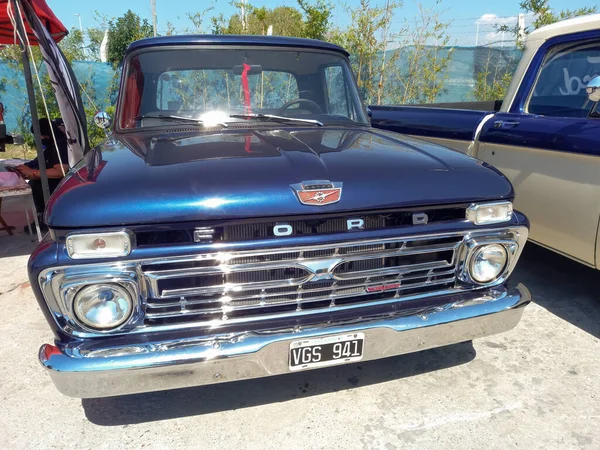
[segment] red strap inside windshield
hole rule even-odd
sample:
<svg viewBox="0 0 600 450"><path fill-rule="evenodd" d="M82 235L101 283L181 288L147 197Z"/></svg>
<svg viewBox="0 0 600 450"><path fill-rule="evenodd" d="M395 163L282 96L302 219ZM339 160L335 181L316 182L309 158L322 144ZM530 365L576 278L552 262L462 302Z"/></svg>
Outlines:
<svg viewBox="0 0 600 450"><path fill-rule="evenodd" d="M242 87L244 95L244 114L252 114L250 90L249 86L248 73L252 67L244 62L241 78Z"/></svg>

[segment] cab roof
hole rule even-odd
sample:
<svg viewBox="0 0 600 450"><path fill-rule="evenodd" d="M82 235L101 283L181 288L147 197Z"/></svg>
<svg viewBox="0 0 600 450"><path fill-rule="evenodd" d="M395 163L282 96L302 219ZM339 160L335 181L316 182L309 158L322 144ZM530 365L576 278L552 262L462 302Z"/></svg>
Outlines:
<svg viewBox="0 0 600 450"><path fill-rule="evenodd" d="M336 52L348 57L349 53L340 46L327 42L318 40L302 38L279 36L239 35L176 35L172 36L164 36L147 38L136 41L130 44L127 51L129 53L144 48L166 46L205 45L246 46L265 46L299 48L318 49L332 51Z"/></svg>

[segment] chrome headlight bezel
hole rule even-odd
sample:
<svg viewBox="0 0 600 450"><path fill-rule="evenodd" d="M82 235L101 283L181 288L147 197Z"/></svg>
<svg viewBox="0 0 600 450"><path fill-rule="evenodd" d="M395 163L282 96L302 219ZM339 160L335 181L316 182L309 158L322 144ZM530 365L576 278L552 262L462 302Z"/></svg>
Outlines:
<svg viewBox="0 0 600 450"><path fill-rule="evenodd" d="M518 261L519 257L528 238L528 229L525 227L516 227L509 230L505 236L501 236L494 234L487 235L482 233L474 233L466 239L460 259L458 279L462 282L472 286L483 287L491 287L503 284L511 274ZM502 245L506 251L507 255L507 260L501 273L494 279L488 282L480 282L473 278L470 269L473 259L476 255L477 249L483 246L495 244Z"/></svg>
<svg viewBox="0 0 600 450"><path fill-rule="evenodd" d="M79 268L77 272L71 273L67 270L62 268L45 271L44 275L40 280L40 285L46 301L55 320L64 332L81 337L87 337L128 332L143 323L143 303L138 276L133 267L124 266L118 267L93 266ZM128 292L132 301L132 312L124 323L115 328L103 330L88 327L78 320L74 309L74 298L84 288L98 284L117 284Z"/></svg>

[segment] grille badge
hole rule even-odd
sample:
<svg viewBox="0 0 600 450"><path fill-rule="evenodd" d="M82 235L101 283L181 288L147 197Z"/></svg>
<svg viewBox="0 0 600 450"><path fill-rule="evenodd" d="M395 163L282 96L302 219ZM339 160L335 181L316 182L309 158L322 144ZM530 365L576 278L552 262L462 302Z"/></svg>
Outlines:
<svg viewBox="0 0 600 450"><path fill-rule="evenodd" d="M370 293L387 291L390 290L395 290L399 289L402 285L399 281L395 283L381 284L380 285L370 286L366 288L366 291Z"/></svg>
<svg viewBox="0 0 600 450"><path fill-rule="evenodd" d="M304 181L298 184L291 185L299 200L302 204L312 206L324 206L338 202L341 198L343 182L331 182L327 180L313 180L311 181Z"/></svg>

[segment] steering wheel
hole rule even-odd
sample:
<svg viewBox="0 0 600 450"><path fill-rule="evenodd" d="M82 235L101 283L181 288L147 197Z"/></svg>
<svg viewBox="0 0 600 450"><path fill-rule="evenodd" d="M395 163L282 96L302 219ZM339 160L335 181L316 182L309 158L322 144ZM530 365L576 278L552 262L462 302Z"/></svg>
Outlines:
<svg viewBox="0 0 600 450"><path fill-rule="evenodd" d="M307 109L313 113L318 114L323 114L321 107L317 103L313 101L308 99L298 98L287 102L278 109L276 113L281 114L292 106L296 104L304 104L309 107Z"/></svg>

